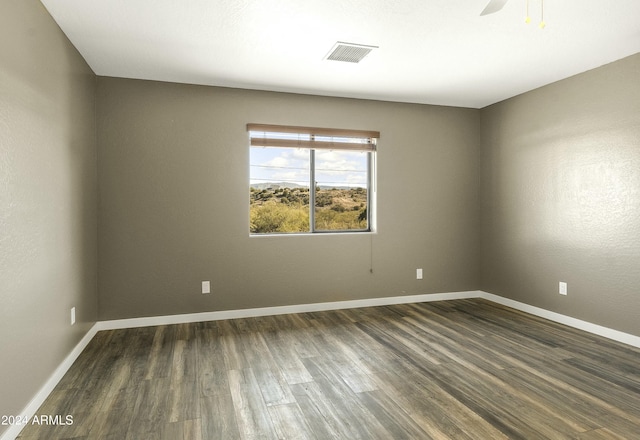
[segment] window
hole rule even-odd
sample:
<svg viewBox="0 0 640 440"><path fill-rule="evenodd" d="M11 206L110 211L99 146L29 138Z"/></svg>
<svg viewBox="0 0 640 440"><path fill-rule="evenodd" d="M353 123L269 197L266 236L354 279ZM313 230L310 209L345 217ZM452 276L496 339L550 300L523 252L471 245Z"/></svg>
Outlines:
<svg viewBox="0 0 640 440"><path fill-rule="evenodd" d="M257 124L247 124L250 140L250 234L338 232L367 232L372 230L373 206L373 175L376 145L380 133L371 131L280 126Z"/></svg>

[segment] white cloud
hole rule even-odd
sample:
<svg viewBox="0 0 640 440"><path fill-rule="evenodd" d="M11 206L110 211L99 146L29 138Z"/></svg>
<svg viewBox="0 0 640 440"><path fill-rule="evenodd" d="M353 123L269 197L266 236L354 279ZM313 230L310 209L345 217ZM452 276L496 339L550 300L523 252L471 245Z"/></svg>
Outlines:
<svg viewBox="0 0 640 440"><path fill-rule="evenodd" d="M271 148L251 149L251 173L252 181L293 182L304 185L309 179L309 150L303 149ZM320 185L331 186L366 186L367 153L335 150L317 150L316 155L316 180Z"/></svg>
<svg viewBox="0 0 640 440"><path fill-rule="evenodd" d="M286 167L290 166L290 162L288 158L281 156L277 156L279 157L275 157L268 161L262 163L261 165L265 166L276 167Z"/></svg>
<svg viewBox="0 0 640 440"><path fill-rule="evenodd" d="M320 185L335 186L366 186L366 173L367 167L366 163L367 157L365 153L333 150L316 152L316 160L317 180Z"/></svg>

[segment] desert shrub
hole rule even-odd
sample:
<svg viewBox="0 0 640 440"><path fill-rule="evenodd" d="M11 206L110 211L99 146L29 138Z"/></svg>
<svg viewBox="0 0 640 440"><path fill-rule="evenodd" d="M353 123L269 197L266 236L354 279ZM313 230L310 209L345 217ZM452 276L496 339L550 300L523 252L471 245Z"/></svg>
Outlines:
<svg viewBox="0 0 640 440"><path fill-rule="evenodd" d="M359 220L357 211L350 211L338 212L333 210L325 209L325 210L316 210L316 229L321 230L343 230L362 229L366 228L366 217L364 221Z"/></svg>
<svg viewBox="0 0 640 440"><path fill-rule="evenodd" d="M317 207L324 207L332 204L333 202L333 198L331 193L327 191L320 191L316 193L316 198L315 202Z"/></svg>
<svg viewBox="0 0 640 440"><path fill-rule="evenodd" d="M252 233L305 232L309 231L309 222L308 207L299 205L295 206L289 206L272 202L268 202L259 206L251 206L250 211L250 230Z"/></svg>
<svg viewBox="0 0 640 440"><path fill-rule="evenodd" d="M309 232L309 188L279 188L278 189L254 190L250 191L250 232L255 233ZM315 210L316 222L316 230L344 230L363 229L367 227L367 222L366 197L366 190L358 188L347 190L343 189L321 190L317 193ZM359 196L357 200L352 197L355 193Z"/></svg>

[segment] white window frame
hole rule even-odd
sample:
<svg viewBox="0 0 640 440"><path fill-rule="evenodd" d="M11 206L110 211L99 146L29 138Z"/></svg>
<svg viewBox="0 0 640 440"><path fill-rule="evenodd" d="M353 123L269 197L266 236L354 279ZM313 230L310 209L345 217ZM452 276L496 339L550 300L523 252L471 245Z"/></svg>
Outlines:
<svg viewBox="0 0 640 440"><path fill-rule="evenodd" d="M309 182L309 231L294 233L251 233L251 235L282 235L338 233L366 233L375 231L375 192L376 181L375 177L377 142L380 137L380 133L376 131L287 126L249 123L247 127L251 148L262 147L296 148L309 150L310 157ZM316 179L315 154L317 150L334 150L367 152L367 228L363 229L331 230L322 230L316 229L315 215L316 207Z"/></svg>

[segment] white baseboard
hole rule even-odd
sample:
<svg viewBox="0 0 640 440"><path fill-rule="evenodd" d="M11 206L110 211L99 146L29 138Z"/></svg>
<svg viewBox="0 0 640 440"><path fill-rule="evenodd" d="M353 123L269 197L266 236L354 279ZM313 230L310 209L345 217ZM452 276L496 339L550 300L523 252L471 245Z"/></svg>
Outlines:
<svg viewBox="0 0 640 440"><path fill-rule="evenodd" d="M635 347L640 348L640 337L609 328L540 308L516 301L486 292L480 291L480 297L499 304L559 323L610 339L616 341Z"/></svg>
<svg viewBox="0 0 640 440"><path fill-rule="evenodd" d="M106 330L210 321L298 313L334 310L388 305L464 299L481 298L559 323L626 344L640 348L640 337L540 308L482 291L462 291L456 292L389 297L344 301L257 308L187 314L102 321L97 323L98 330Z"/></svg>
<svg viewBox="0 0 640 440"><path fill-rule="evenodd" d="M163 316L103 321L98 322L93 326L65 359L20 414L30 420L64 375L98 331L128 328L196 322L310 312L390 305L463 299L482 298L518 310L632 346L640 348L640 337L591 323L482 291L464 291L459 292L413 295L332 302L234 310ZM24 426L13 425L1 435L0 440L14 440Z"/></svg>
<svg viewBox="0 0 640 440"><path fill-rule="evenodd" d="M67 356L48 379L43 386L30 401L20 414L21 420L31 420L37 411L57 385L62 378L96 334L99 328L96 323L91 328ZM14 440L26 425L10 425L8 430L0 436L0 440Z"/></svg>
<svg viewBox="0 0 640 440"><path fill-rule="evenodd" d="M400 304L427 302L461 299L478 298L482 295L480 291L464 291L458 292L413 295L330 302L269 307L185 314L103 321L97 323L98 330L106 330L186 323L266 316L345 309Z"/></svg>

